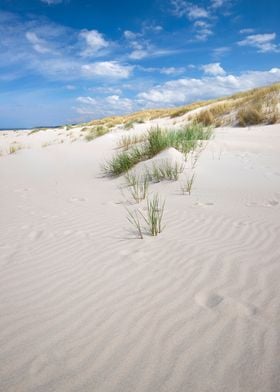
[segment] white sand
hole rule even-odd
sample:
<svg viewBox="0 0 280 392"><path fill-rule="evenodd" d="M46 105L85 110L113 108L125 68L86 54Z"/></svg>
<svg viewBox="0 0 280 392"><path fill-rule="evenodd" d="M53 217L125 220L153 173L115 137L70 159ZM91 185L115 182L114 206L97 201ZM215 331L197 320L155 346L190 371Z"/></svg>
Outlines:
<svg viewBox="0 0 280 392"><path fill-rule="evenodd" d="M165 229L156 239L145 235L144 240L136 239L126 219L125 207L120 189L123 179L109 179L100 176L100 164L114 152L120 132L114 132L89 143L78 141L71 143L79 134L79 128L69 137L69 131L57 130L44 131L28 136L28 132L0 132L0 217L0 390L4 392L88 392L280 392L280 386L280 154L280 125L239 129L220 129L202 152L195 167L195 180L191 196L180 194L180 182L154 184L149 188L166 198ZM6 155L7 147L16 140L27 148L12 155ZM185 171L190 174L193 162L189 159ZM146 124L139 124L138 128L143 131ZM55 144L42 148L46 142Z"/></svg>

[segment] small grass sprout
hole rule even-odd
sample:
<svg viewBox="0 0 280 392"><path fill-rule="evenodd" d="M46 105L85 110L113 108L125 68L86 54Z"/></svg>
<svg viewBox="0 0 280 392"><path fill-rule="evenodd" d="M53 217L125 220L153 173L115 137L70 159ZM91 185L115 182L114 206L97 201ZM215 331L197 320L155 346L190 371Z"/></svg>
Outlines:
<svg viewBox="0 0 280 392"><path fill-rule="evenodd" d="M159 194L154 194L152 199L147 199L147 216L146 216L141 212L140 212L148 227L149 232L152 236L156 236L163 231L162 221L165 205L165 201L161 201L158 195Z"/></svg>
<svg viewBox="0 0 280 392"><path fill-rule="evenodd" d="M186 181L181 183L181 190L183 195L187 194L190 195L191 193L192 187L194 182L195 174L193 173L192 175L186 178Z"/></svg>
<svg viewBox="0 0 280 392"><path fill-rule="evenodd" d="M149 181L148 177L145 175L141 175L129 174L128 176L128 180L129 190L131 195L135 201L137 203L138 203L145 199L148 193Z"/></svg>

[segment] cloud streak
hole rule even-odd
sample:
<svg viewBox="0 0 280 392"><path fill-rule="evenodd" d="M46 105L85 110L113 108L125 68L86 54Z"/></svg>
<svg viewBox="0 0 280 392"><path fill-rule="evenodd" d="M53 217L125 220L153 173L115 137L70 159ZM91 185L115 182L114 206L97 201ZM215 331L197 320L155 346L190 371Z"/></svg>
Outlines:
<svg viewBox="0 0 280 392"><path fill-rule="evenodd" d="M258 49L258 51L262 53L273 52L279 52L279 45L276 44L272 41L275 41L276 37L276 33L269 33L267 34L260 34L248 35L245 39L238 42L239 47L240 46L250 46Z"/></svg>

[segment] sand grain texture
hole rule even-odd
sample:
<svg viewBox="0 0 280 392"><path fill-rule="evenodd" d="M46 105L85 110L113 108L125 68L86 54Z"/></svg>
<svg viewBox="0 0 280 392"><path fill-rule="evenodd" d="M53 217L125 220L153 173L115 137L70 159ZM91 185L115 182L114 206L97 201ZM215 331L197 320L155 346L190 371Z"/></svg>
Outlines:
<svg viewBox="0 0 280 392"><path fill-rule="evenodd" d="M106 135L89 143L82 142L57 144L44 148L36 146L0 158L0 390L4 392L86 391L109 392L279 392L280 388L280 284L280 126L276 125L241 129L220 128L199 156L195 170L196 176L191 195L181 196L179 182L154 184L150 188L166 198L165 229L156 239L145 235L144 240L137 240L126 221L126 214L120 189L123 179L110 179L100 176L100 164L115 152L118 133ZM42 136L23 134L17 138L29 140ZM0 139L15 137L9 134Z"/></svg>

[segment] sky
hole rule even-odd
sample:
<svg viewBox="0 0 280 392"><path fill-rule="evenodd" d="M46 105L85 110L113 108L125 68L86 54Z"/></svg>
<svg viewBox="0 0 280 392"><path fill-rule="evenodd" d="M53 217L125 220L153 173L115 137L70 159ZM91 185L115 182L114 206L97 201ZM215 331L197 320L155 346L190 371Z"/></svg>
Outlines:
<svg viewBox="0 0 280 392"><path fill-rule="evenodd" d="M82 122L106 116L123 114L148 108L174 107L196 101L218 97L280 81L280 0L203 0L199 1L175 0L0 0L0 128L20 128Z"/></svg>

